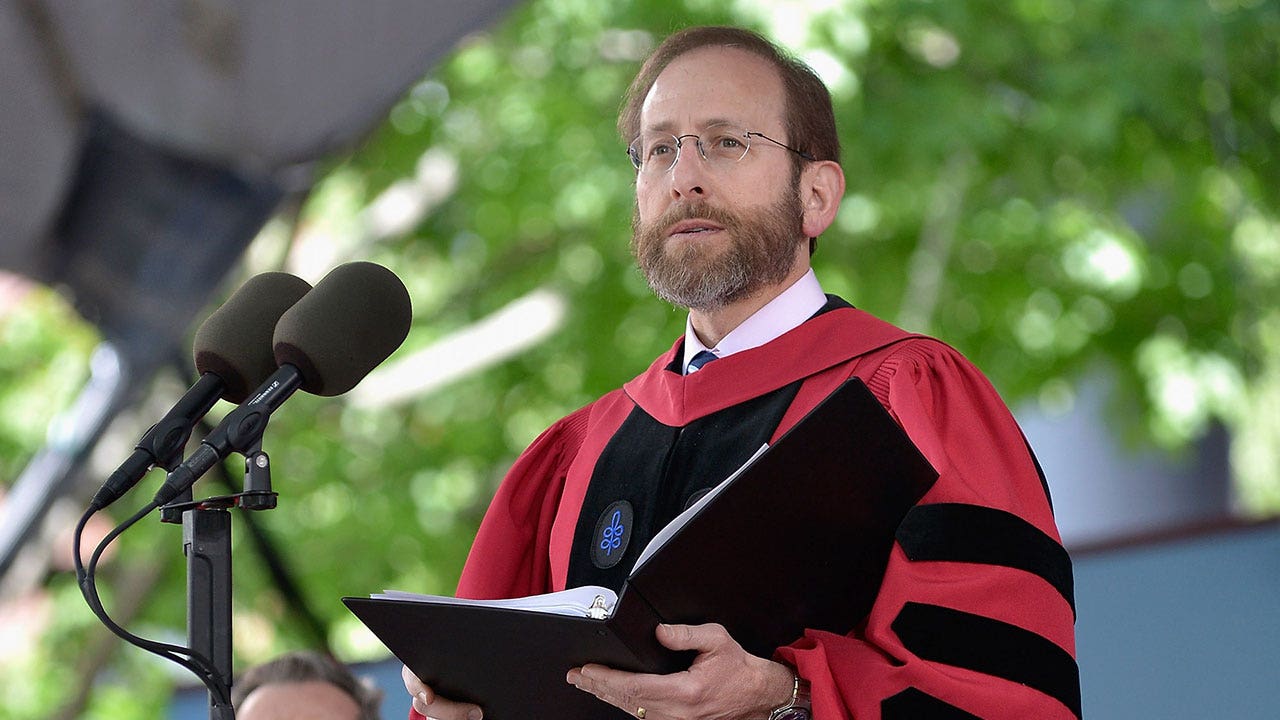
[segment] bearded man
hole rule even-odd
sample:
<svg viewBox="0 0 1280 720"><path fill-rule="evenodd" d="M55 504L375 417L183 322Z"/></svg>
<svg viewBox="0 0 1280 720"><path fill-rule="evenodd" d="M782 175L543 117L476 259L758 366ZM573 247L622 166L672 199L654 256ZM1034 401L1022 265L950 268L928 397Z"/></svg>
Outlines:
<svg viewBox="0 0 1280 720"><path fill-rule="evenodd" d="M742 464L763 443L775 440L851 376L862 379L938 472L938 480L900 526L873 609L846 636L812 629L766 658L750 655L719 625L661 625L656 634L663 646L697 653L689 670L668 675L635 674L592 664L568 670L566 681L639 718L837 719L842 718L1071 718L1080 716L1070 559L1062 548L1043 477L1021 432L989 381L957 352L938 340L907 333L823 292L809 262L817 240L835 218L845 187L830 95L815 73L759 36L737 28L691 28L669 37L645 62L629 91L618 125L637 173L633 251L657 297L689 309L685 335L636 379L554 424L527 449L504 480L486 515L458 586L459 597L512 598L589 584L619 589L640 548L710 485ZM406 668L404 680L418 714L448 720L483 717L483 708L440 697ZM604 520L621 507L627 510L625 553L595 554Z"/></svg>

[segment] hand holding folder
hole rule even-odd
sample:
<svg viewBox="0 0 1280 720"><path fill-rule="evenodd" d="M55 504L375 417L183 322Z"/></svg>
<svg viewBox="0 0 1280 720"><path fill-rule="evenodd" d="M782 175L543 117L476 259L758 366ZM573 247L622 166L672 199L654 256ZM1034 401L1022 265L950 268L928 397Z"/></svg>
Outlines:
<svg viewBox="0 0 1280 720"><path fill-rule="evenodd" d="M938 474L860 380L848 380L773 445L755 457L655 539L656 548L647 549L610 607L609 591L592 587L515 600L475 601L397 593L342 600L398 658L441 695L482 705L489 720L541 717L589 720L629 716L564 683L566 670L591 662L634 672L670 673L687 668L693 658L661 647L653 634L658 623L698 624L718 621L750 653L768 658L776 648L794 641L808 628L847 634L867 615L878 591L898 523L934 482ZM537 607L575 597L588 611L580 616L543 611Z"/></svg>

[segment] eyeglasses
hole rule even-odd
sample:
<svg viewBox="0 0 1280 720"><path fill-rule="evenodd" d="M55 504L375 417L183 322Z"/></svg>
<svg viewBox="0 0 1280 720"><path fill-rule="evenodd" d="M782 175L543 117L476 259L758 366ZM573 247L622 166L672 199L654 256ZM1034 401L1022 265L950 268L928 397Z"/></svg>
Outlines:
<svg viewBox="0 0 1280 720"><path fill-rule="evenodd" d="M640 174L656 177L672 169L679 159L684 138L693 138L702 159L715 169L723 169L729 167L742 160L747 154L752 145L752 138L758 138L790 151L809 161L816 160L813 156L768 137L762 133L731 128L714 128L700 135L688 134L677 136L662 132L643 133L630 144L627 151L632 163Z"/></svg>

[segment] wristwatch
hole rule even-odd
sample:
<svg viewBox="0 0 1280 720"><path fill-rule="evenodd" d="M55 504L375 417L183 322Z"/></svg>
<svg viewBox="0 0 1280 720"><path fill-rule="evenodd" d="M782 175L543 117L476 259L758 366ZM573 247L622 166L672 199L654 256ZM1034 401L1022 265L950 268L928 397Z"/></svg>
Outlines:
<svg viewBox="0 0 1280 720"><path fill-rule="evenodd" d="M794 674L794 680L792 697L787 703L772 710L767 720L812 720L810 689L810 683L801 678L798 674Z"/></svg>

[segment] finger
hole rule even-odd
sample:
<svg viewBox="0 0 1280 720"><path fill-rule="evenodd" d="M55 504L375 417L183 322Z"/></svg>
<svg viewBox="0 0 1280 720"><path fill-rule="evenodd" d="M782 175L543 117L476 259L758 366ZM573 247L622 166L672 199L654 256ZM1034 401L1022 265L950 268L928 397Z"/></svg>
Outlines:
<svg viewBox="0 0 1280 720"><path fill-rule="evenodd" d="M426 715L426 709L435 699L435 693L406 666L402 666L402 680L408 693L411 697L413 707L419 714Z"/></svg>
<svg viewBox="0 0 1280 720"><path fill-rule="evenodd" d="M474 704L456 702L439 696L406 666L402 670L402 679L408 692L413 698L412 703L413 709L420 714L432 720L480 720L483 716L482 710Z"/></svg>
<svg viewBox="0 0 1280 720"><path fill-rule="evenodd" d="M600 665L588 665L568 671L566 680L581 690L591 693L599 699L634 715L639 707L653 708L664 704L665 693L659 688L651 687L654 680L660 680L662 676L653 676L616 670Z"/></svg>
<svg viewBox="0 0 1280 720"><path fill-rule="evenodd" d="M481 720L483 716L482 710L476 705L448 700L437 695L428 703L423 700L429 693L414 698L413 705L414 710L432 720Z"/></svg>
<svg viewBox="0 0 1280 720"><path fill-rule="evenodd" d="M405 687L410 696L416 697L425 691L429 691L429 688L406 666L402 666L402 679Z"/></svg>
<svg viewBox="0 0 1280 720"><path fill-rule="evenodd" d="M719 648L732 640L722 625L712 623L696 625L659 624L655 634L660 643L669 649L680 651L689 650L700 652L708 652Z"/></svg>

